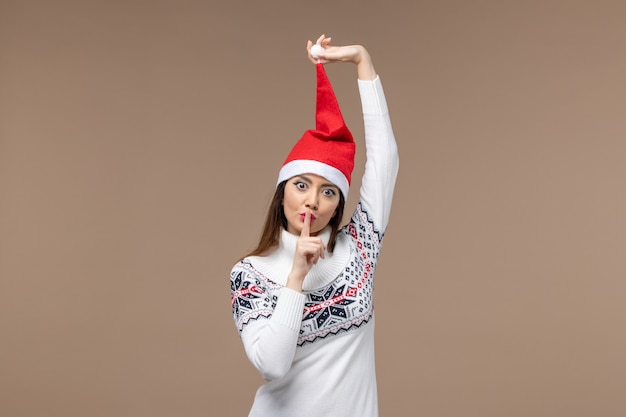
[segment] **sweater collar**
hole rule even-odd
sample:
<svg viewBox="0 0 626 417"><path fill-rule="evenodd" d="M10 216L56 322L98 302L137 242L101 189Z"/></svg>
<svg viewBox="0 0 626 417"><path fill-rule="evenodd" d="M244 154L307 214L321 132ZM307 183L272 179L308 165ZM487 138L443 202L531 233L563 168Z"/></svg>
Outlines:
<svg viewBox="0 0 626 417"><path fill-rule="evenodd" d="M281 285L286 285L288 275L291 271L296 246L299 236L282 229L278 248L268 256L254 256L247 258L257 270L271 280ZM303 284L303 291L311 290L323 287L335 279L343 270L349 259L350 250L348 242L343 233L338 233L333 253L326 252L325 258L320 258L305 277ZM318 235L327 245L331 234L331 228L327 227Z"/></svg>

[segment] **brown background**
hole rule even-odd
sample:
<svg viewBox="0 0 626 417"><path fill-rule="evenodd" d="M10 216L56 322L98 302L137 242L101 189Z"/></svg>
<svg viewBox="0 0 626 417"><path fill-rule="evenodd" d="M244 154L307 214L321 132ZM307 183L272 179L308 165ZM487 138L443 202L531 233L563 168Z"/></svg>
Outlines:
<svg viewBox="0 0 626 417"><path fill-rule="evenodd" d="M230 314L228 273L235 259L255 244L280 164L294 141L313 123L314 71L305 57L304 42L326 32L337 44L363 43L370 49L385 87L401 155L401 167L391 222L377 277L377 361L382 416L477 417L626 416L626 218L626 120L626 3L619 1L336 1L332 2L148 1L1 1L0 12L0 417L120 417L245 416L261 379L245 357ZM346 64L327 68L348 122L358 139L363 136L354 69ZM360 152L354 188L358 187L364 157Z"/></svg>

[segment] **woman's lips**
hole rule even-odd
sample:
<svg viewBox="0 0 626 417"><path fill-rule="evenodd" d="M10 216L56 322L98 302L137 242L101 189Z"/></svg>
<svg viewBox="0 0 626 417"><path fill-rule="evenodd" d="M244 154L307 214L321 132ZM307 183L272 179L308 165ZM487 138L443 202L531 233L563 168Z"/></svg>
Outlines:
<svg viewBox="0 0 626 417"><path fill-rule="evenodd" d="M306 213L301 213L300 216L301 216L301 220L304 222L305 221ZM312 213L310 214L311 218L311 222L315 221L316 220L316 216Z"/></svg>

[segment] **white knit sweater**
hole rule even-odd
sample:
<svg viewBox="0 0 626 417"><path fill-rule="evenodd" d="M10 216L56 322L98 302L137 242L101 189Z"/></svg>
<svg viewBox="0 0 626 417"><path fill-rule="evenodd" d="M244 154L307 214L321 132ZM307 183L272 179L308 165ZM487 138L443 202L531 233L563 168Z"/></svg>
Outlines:
<svg viewBox="0 0 626 417"><path fill-rule="evenodd" d="M234 319L249 359L267 381L258 390L249 417L378 417L378 408L374 352L373 278L383 236L387 226L398 168L398 154L381 82L379 77L372 81L358 80L364 119L367 160L361 186L359 204L350 221L338 234L334 252L319 260L305 277L302 294L284 287L293 262L295 246L298 237L283 230L279 246L271 255L264 257L249 257L236 264L231 270L231 294ZM326 228L320 236L327 242L331 232Z"/></svg>

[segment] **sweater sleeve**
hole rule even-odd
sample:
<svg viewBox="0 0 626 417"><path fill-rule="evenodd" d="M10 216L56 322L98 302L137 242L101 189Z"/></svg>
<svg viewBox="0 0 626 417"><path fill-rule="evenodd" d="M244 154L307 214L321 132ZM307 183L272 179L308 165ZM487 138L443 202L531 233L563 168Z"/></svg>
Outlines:
<svg viewBox="0 0 626 417"><path fill-rule="evenodd" d="M366 152L366 163L360 191L360 200L363 207L374 223L377 229L383 234L388 224L395 184L399 167L399 159L397 146L380 77L378 76L373 80L358 80L358 84L363 112Z"/></svg>
<svg viewBox="0 0 626 417"><path fill-rule="evenodd" d="M241 336L245 351L250 361L266 380L273 380L284 376L289 370L294 359L302 318L305 295L287 288L281 288L279 298L272 316L269 320L257 321L249 325L242 331Z"/></svg>
<svg viewBox="0 0 626 417"><path fill-rule="evenodd" d="M260 281L252 276L249 271L242 270L242 264L235 267L231 273L231 292L234 320L240 334L245 351L250 361L266 380L280 379L290 369L295 353L304 310L305 295L284 287L275 291L276 296L270 296L270 289L264 287Z"/></svg>

